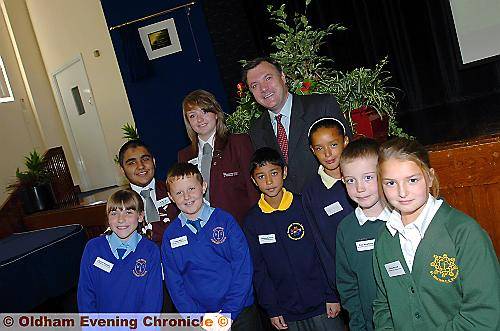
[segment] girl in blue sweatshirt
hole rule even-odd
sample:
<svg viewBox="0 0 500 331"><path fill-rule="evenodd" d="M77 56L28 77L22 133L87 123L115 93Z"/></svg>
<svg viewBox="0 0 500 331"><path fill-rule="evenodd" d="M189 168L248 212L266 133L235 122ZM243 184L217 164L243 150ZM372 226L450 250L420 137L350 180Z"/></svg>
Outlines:
<svg viewBox="0 0 500 331"><path fill-rule="evenodd" d="M345 186L341 179L340 162L340 157L349 140L342 123L337 118L320 118L310 126L308 134L310 149L320 163L317 176L313 177L304 187L302 197L305 213L310 224L322 264L326 272L328 282L334 294L333 304L331 310L327 312L329 317L336 317L340 311L340 307L336 284L336 270L335 261L337 228L341 220L354 210L352 203L347 194Z"/></svg>
<svg viewBox="0 0 500 331"><path fill-rule="evenodd" d="M119 190L110 197L107 203L106 210L111 233L90 240L86 245L81 262L78 289L78 306L80 312L91 313L144 313L161 312L163 299L161 265L159 248L153 242L139 234L144 218L144 208L142 199L138 194L130 190Z"/></svg>

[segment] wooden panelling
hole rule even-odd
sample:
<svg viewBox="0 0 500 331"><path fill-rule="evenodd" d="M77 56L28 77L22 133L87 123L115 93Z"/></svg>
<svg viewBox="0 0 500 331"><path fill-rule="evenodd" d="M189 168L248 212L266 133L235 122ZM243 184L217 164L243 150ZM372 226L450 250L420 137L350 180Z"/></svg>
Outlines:
<svg viewBox="0 0 500 331"><path fill-rule="evenodd" d="M103 203L94 205L73 207L36 213L28 216L25 216L23 221L24 225L27 230L35 230L71 224L81 224L84 228L89 239L97 236L103 233L107 226L106 207L106 203Z"/></svg>
<svg viewBox="0 0 500 331"><path fill-rule="evenodd" d="M477 220L488 233L493 242L498 257L500 250L500 134L466 141L429 146L431 164L439 178L441 190L440 195L453 206Z"/></svg>

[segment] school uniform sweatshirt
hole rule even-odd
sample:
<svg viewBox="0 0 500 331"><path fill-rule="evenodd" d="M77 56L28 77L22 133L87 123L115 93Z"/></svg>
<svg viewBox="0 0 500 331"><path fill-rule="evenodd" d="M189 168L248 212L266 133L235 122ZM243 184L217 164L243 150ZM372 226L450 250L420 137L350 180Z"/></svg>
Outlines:
<svg viewBox="0 0 500 331"><path fill-rule="evenodd" d="M476 330L498 330L500 323L500 272L499 263L490 239L486 233L475 220L453 208L443 201L421 240L416 252L411 273L406 264L400 245L399 234L391 235L387 228L382 231L375 246L374 257L374 269L377 286L377 296L374 302L374 321L376 330Z"/></svg>
<svg viewBox="0 0 500 331"><path fill-rule="evenodd" d="M247 215L244 225L244 230L248 241L254 264L254 285L260 305L264 308L270 317L283 315L286 321L297 321L320 315L326 312L326 302L335 302L336 297L332 292L320 263L316 247L309 224L304 214L301 197L286 191L283 200L291 199L291 204L280 210L264 213L258 205L252 208Z"/></svg>
<svg viewBox="0 0 500 331"><path fill-rule="evenodd" d="M317 246L321 261L325 269L328 281L336 296L336 270L335 263L336 239L337 228L340 222L350 213L354 210L350 200L347 195L345 187L341 180L337 180L330 189L326 187L319 174L309 181L303 190L302 196L305 213L311 227ZM339 302L338 298L332 302Z"/></svg>
<svg viewBox="0 0 500 331"><path fill-rule="evenodd" d="M182 227L181 220L177 217L165 231L162 246L162 258L165 275L165 282L175 306L180 313L199 313L216 312L229 313L234 321L243 309L253 304L253 296L252 277L253 271L251 259L247 243L240 227L234 217L217 207L212 213L208 221L198 233L194 234L186 225Z"/></svg>
<svg viewBox="0 0 500 331"><path fill-rule="evenodd" d="M100 236L89 241L86 246L81 261L78 289L78 304L79 312L90 313L142 313L161 312L163 296L161 266L159 249L155 243L143 237L137 245L135 251L131 252L122 260L115 257L105 236Z"/></svg>
<svg viewBox="0 0 500 331"><path fill-rule="evenodd" d="M354 212L352 212L340 223L337 230L336 245L336 270L337 288L340 295L341 304L349 313L349 327L351 331L369 330L373 330L373 310L372 305L376 295L376 287L375 278L373 272L373 250L376 239L384 226L385 222L381 220L367 221L361 226Z"/></svg>

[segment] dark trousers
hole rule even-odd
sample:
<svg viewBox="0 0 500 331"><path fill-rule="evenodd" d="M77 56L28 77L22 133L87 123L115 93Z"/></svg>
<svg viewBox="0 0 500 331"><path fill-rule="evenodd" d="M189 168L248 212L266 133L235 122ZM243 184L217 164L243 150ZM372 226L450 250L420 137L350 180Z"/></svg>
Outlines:
<svg viewBox="0 0 500 331"><path fill-rule="evenodd" d="M328 318L325 312L324 314L312 317L304 320L291 322L285 321L288 326L288 331L341 331L345 330L343 321L342 321L340 316L333 318Z"/></svg>
<svg viewBox="0 0 500 331"><path fill-rule="evenodd" d="M263 330L257 308L255 304L246 307L233 322L231 329L233 331L261 331Z"/></svg>
<svg viewBox="0 0 500 331"><path fill-rule="evenodd" d="M175 307L168 291L166 288L164 281L162 286L163 290L163 298L162 313L177 313L177 311Z"/></svg>

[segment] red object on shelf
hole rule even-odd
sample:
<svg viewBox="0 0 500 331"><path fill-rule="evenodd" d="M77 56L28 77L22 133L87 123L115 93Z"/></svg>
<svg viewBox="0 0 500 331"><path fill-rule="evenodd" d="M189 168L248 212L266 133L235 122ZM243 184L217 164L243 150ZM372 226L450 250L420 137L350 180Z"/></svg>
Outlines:
<svg viewBox="0 0 500 331"><path fill-rule="evenodd" d="M380 142L383 142L387 140L388 128L388 121L387 117L382 119L374 109L366 106L363 106L357 109L356 109L351 112L351 118L354 124L355 135L355 139L362 136L372 138Z"/></svg>

